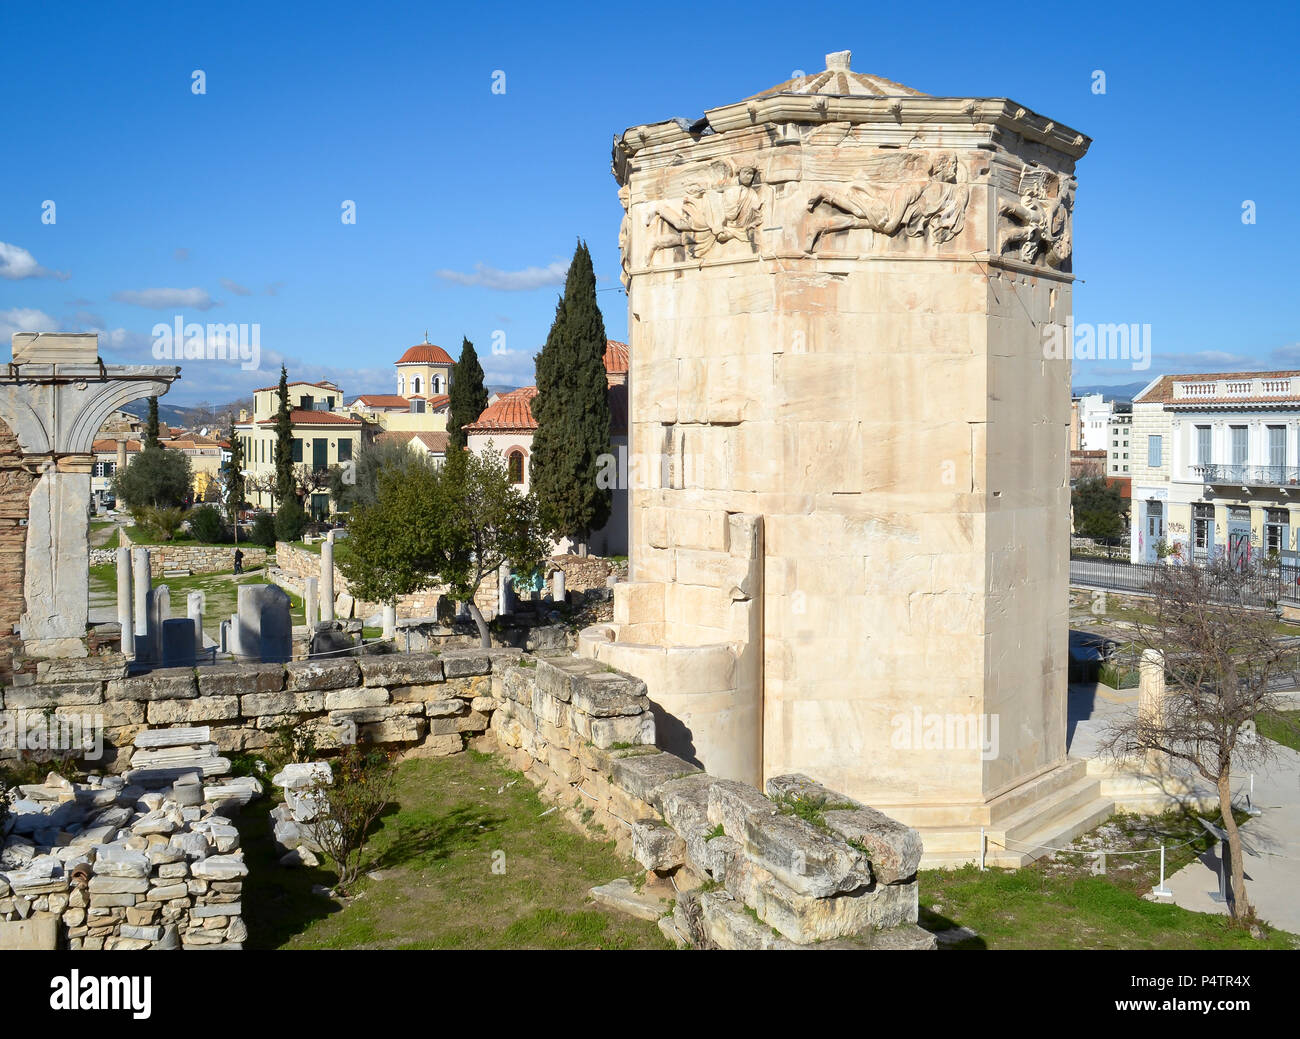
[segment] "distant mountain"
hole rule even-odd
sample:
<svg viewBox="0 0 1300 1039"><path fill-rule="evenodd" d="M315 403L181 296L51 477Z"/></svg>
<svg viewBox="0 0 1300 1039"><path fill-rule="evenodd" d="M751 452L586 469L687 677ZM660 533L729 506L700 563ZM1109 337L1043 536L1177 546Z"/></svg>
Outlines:
<svg viewBox="0 0 1300 1039"><path fill-rule="evenodd" d="M1072 386L1072 394L1076 396L1092 395L1100 393L1106 401L1131 402L1132 398L1146 388L1152 380L1148 379L1139 382L1102 386Z"/></svg>
<svg viewBox="0 0 1300 1039"><path fill-rule="evenodd" d="M240 408L252 409L252 400L251 398L220 405L205 405L183 406L169 404L160 399L158 409L160 422L167 425L194 429L205 427L227 428L232 415L237 421ZM146 418L148 413L148 398L143 398L124 406L121 410L141 418Z"/></svg>
<svg viewBox="0 0 1300 1039"><path fill-rule="evenodd" d="M497 394L503 394L508 393L520 388L519 386L500 384L487 384L485 387L490 395Z"/></svg>

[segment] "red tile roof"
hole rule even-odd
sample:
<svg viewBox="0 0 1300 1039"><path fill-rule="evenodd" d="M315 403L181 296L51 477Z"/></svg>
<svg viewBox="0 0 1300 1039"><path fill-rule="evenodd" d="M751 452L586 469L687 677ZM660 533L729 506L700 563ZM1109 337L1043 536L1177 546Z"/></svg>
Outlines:
<svg viewBox="0 0 1300 1039"><path fill-rule="evenodd" d="M399 443L408 444L413 441L418 441L422 444L432 453L445 455L449 440L448 433L441 431L385 431L376 437L376 443Z"/></svg>
<svg viewBox="0 0 1300 1039"><path fill-rule="evenodd" d="M93 453L115 453L117 449L118 440L106 438L93 441L92 449ZM139 452L142 448L141 441L133 439L126 440L128 453L133 452Z"/></svg>
<svg viewBox="0 0 1300 1039"><path fill-rule="evenodd" d="M416 363L449 365L454 363L449 354L439 346L425 342L411 347L402 355L396 364Z"/></svg>
<svg viewBox="0 0 1300 1039"><path fill-rule="evenodd" d="M290 420L292 425L338 425L350 427L359 427L364 424L358 419L346 418L327 411L303 410L294 409L290 413ZM277 420L272 417L258 422L258 426L273 426Z"/></svg>
<svg viewBox="0 0 1300 1039"><path fill-rule="evenodd" d="M532 413L532 402L537 394L536 387L529 386L502 395L483 412L477 421L463 427L469 433L500 432L531 433L537 429L537 423ZM608 387L607 398L610 410L610 436L622 436L628 433L628 394L626 384Z"/></svg>
<svg viewBox="0 0 1300 1039"><path fill-rule="evenodd" d="M367 407L380 408L399 408L405 411L409 406L408 398L394 394L364 394L357 397L353 404L359 404Z"/></svg>
<svg viewBox="0 0 1300 1039"><path fill-rule="evenodd" d="M528 386L504 394L486 408L475 422L465 425L466 432L509 432L530 433L536 430L538 424L532 414L531 403L537 392L536 386Z"/></svg>
<svg viewBox="0 0 1300 1039"><path fill-rule="evenodd" d="M311 382L300 380L287 382L286 387L299 386L303 385L332 390L338 392L338 386L328 381L316 382ZM254 393L278 389L278 382L276 385L260 388L253 391Z"/></svg>
<svg viewBox="0 0 1300 1039"><path fill-rule="evenodd" d="M620 341L608 340L604 356L604 365L608 373L615 374L627 373L629 369L630 350L627 344Z"/></svg>

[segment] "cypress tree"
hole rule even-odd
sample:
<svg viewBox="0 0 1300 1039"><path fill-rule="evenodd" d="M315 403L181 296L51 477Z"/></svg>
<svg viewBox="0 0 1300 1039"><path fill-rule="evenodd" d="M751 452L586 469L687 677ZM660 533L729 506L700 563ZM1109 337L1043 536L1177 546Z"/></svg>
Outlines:
<svg viewBox="0 0 1300 1039"><path fill-rule="evenodd" d="M611 452L606 370L603 361L607 341L603 321L596 299L595 275L588 247L580 240L567 274L564 294L557 304L556 316L536 365L537 394L531 408L539 426L533 439L530 484L538 499L541 521L556 538L567 537L582 543L609 520L613 494L596 483L600 456Z"/></svg>
<svg viewBox="0 0 1300 1039"><path fill-rule="evenodd" d="M449 450L463 450L467 445L467 436L462 427L477 420L488 405L489 395L484 383L484 373L473 345L468 339L464 338L460 357L453 369L449 394L448 428L449 436Z"/></svg>
<svg viewBox="0 0 1300 1039"><path fill-rule="evenodd" d="M158 402L156 397L149 397L148 402L147 420L144 449L156 448L160 447L159 431Z"/></svg>
<svg viewBox="0 0 1300 1039"><path fill-rule="evenodd" d="M244 462L242 442L237 433L233 414L230 419L228 435L230 443L230 458L225 475L227 507L236 543L238 540L238 522L239 510L244 498L244 478L242 472Z"/></svg>
<svg viewBox="0 0 1300 1039"><path fill-rule="evenodd" d="M276 493L277 505L282 505L292 499L296 498L293 471L292 448L292 425L288 397L287 369L282 365L281 375L278 386L278 406L275 423L276 437L275 455L276 477Z"/></svg>

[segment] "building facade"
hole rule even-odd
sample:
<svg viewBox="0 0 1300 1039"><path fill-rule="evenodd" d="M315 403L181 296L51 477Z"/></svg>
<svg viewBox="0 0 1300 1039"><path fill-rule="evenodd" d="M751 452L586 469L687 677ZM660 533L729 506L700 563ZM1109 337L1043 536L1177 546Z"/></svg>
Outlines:
<svg viewBox="0 0 1300 1039"><path fill-rule="evenodd" d="M374 434L374 427L361 419L334 410L343 408L343 394L338 386L329 382L312 383L298 381L289 384L290 417L293 437L292 457L295 467L305 467L315 475L352 462ZM236 426L236 435L240 437L245 477L250 479L245 498L256 508L273 508L274 497L268 486L276 474L275 451L277 441L275 418L278 408L278 386L257 389L254 394L254 411L251 421ZM329 493L322 487L310 492L304 500L304 507L315 519L327 516L333 508Z"/></svg>
<svg viewBox="0 0 1300 1039"><path fill-rule="evenodd" d="M1237 564L1294 561L1300 517L1300 371L1164 376L1154 381L1134 401L1134 426L1137 433L1139 411L1163 414L1160 429L1144 424L1137 449L1146 456L1141 491L1135 476L1132 557L1134 562L1195 562L1226 558Z"/></svg>
<svg viewBox="0 0 1300 1039"><path fill-rule="evenodd" d="M1109 419L1107 437L1107 448L1106 475L1113 477L1128 477L1131 473L1131 464L1132 404L1116 403Z"/></svg>

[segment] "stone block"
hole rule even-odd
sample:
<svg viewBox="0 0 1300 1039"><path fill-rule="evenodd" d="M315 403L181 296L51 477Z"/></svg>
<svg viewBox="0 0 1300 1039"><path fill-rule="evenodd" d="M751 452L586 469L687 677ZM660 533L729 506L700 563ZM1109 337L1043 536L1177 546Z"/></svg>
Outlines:
<svg viewBox="0 0 1300 1039"><path fill-rule="evenodd" d="M359 684L360 674L356 660L347 658L292 661L285 665L286 677L286 689L290 691L311 690L326 691L353 687Z"/></svg>
<svg viewBox="0 0 1300 1039"><path fill-rule="evenodd" d="M363 742L384 743L403 743L419 741L424 735L425 718L408 715L383 721L359 725L358 730L358 739Z"/></svg>
<svg viewBox="0 0 1300 1039"><path fill-rule="evenodd" d="M324 709L325 692L313 690L299 690L268 693L250 693L240 697L240 712L245 719L268 715L315 713Z"/></svg>
<svg viewBox="0 0 1300 1039"><path fill-rule="evenodd" d="M651 754L634 754L627 756L616 756L611 763L611 781L633 796L651 804L655 804L655 792L662 784L701 771L696 767L672 754L660 752Z"/></svg>
<svg viewBox="0 0 1300 1039"><path fill-rule="evenodd" d="M107 700L142 701L155 702L196 698L199 694L194 669L180 668L168 670L158 670L151 673L108 682L104 696Z"/></svg>
<svg viewBox="0 0 1300 1039"><path fill-rule="evenodd" d="M193 699L175 700L154 699L149 702L147 716L150 725L188 724L237 719L240 715L239 698L235 696L206 696Z"/></svg>
<svg viewBox="0 0 1300 1039"><path fill-rule="evenodd" d="M101 704L104 699L104 685L100 681L59 684L36 684L23 687L11 687L4 694L4 702L8 710L37 710L57 708L67 706L85 706Z"/></svg>
<svg viewBox="0 0 1300 1039"><path fill-rule="evenodd" d="M331 690L325 693L325 709L331 711L356 709L386 705L391 701L386 688L351 687Z"/></svg>
<svg viewBox="0 0 1300 1039"><path fill-rule="evenodd" d="M212 667L204 667L199 670L198 682L201 695L246 695L274 693L283 689L285 682L284 666L280 664L247 663L235 665L219 665Z"/></svg>
<svg viewBox="0 0 1300 1039"><path fill-rule="evenodd" d="M916 884L885 885L879 883L827 897L814 897L796 893L760 865L740 854L731 862L725 872L725 888L738 899L753 908L761 919L789 939L804 944L855 935L868 930L888 928L917 921L918 898Z"/></svg>
<svg viewBox="0 0 1300 1039"><path fill-rule="evenodd" d="M444 678L443 662L439 656L432 654L408 654L392 653L362 657L360 661L362 684L366 686L394 686L427 685L441 682Z"/></svg>
<svg viewBox="0 0 1300 1039"><path fill-rule="evenodd" d="M128 662L122 653L109 653L96 656L41 660L37 661L36 682L57 684L88 682L104 682L125 678L128 672Z"/></svg>
<svg viewBox="0 0 1300 1039"><path fill-rule="evenodd" d="M444 677L448 680L478 675L490 674L492 670L492 651L477 649L458 649L445 651L440 656ZM507 654L507 660L512 658Z"/></svg>
<svg viewBox="0 0 1300 1039"><path fill-rule="evenodd" d="M389 688L389 693L393 702L411 702L452 701L458 700L453 687L446 682L434 684L400 685Z"/></svg>
<svg viewBox="0 0 1300 1039"><path fill-rule="evenodd" d="M9 951L46 951L58 949L58 917L42 914L28 919L11 921L0 921L0 950Z"/></svg>
<svg viewBox="0 0 1300 1039"><path fill-rule="evenodd" d="M653 746L655 742L655 720L653 714L647 711L639 715L615 717L591 718L587 730L587 737L597 748L607 749L624 744L640 746Z"/></svg>
<svg viewBox="0 0 1300 1039"><path fill-rule="evenodd" d="M768 794L773 797L802 798L828 807L823 816L828 828L846 841L864 846L869 853L873 875L878 882L889 884L914 876L924 850L919 832L878 811L821 785L800 773L772 777L767 783Z"/></svg>
<svg viewBox="0 0 1300 1039"><path fill-rule="evenodd" d="M631 822L631 833L633 856L646 869L661 871L670 871L682 866L685 861L685 842L672 828L662 821L654 818L641 818Z"/></svg>

